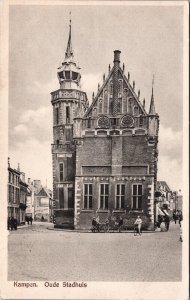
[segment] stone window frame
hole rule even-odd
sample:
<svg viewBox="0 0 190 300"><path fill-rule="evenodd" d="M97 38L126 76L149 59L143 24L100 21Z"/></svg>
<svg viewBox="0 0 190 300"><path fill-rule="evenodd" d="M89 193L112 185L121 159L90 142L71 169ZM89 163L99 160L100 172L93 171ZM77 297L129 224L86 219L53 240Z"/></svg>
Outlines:
<svg viewBox="0 0 190 300"><path fill-rule="evenodd" d="M115 186L115 210L124 210L125 208L125 201L126 185L123 183L117 183ZM117 206L117 197L119 197L119 206ZM124 195L122 192L122 187L120 186L124 186ZM122 208L121 202L122 196L123 198L123 206ZM117 188L119 185L119 195L117 192Z"/></svg>
<svg viewBox="0 0 190 300"><path fill-rule="evenodd" d="M98 100L98 114L103 114L103 99L101 96Z"/></svg>
<svg viewBox="0 0 190 300"><path fill-rule="evenodd" d="M62 182L64 178L64 163L63 162L59 162L59 181ZM61 171L61 167L62 165L62 169Z"/></svg>
<svg viewBox="0 0 190 300"><path fill-rule="evenodd" d="M110 188L110 184L106 182L101 182L99 186L99 204L98 206L100 210L108 210L109 208L109 204ZM103 186L104 184L103 193L101 193L101 186ZM103 204L101 207L101 197L103 197ZM108 187L108 193L106 193L106 187L105 189L106 184ZM106 198L107 196L107 208L106 205L106 201L105 203Z"/></svg>
<svg viewBox="0 0 190 300"><path fill-rule="evenodd" d="M142 182L134 182L136 183L132 183L131 198L131 210L134 211L142 211L143 193L143 186ZM142 186L142 193L141 195L137 193L135 196L133 193L133 188L135 185L140 186ZM136 204L139 204L138 203L138 199L140 196L141 198L141 207L136 207L139 205L136 205L136 206L134 209L133 202L133 197L134 197L138 198L136 199Z"/></svg>
<svg viewBox="0 0 190 300"><path fill-rule="evenodd" d="M93 206L93 185L94 184L90 183L87 182L83 184L83 210L92 210ZM87 193L85 193L85 186L87 186ZM87 201L87 205L85 205L85 196ZM89 187L90 185L91 187L91 192L90 194ZM91 202L90 204L90 200L91 198Z"/></svg>

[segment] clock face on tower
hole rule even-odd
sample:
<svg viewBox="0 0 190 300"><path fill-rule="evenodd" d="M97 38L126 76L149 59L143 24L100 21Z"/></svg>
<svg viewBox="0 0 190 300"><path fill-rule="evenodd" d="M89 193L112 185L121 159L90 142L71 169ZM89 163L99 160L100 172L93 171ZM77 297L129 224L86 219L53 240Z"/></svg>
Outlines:
<svg viewBox="0 0 190 300"><path fill-rule="evenodd" d="M130 115L126 115L122 117L121 122L121 126L124 127L133 127L134 125L134 118Z"/></svg>

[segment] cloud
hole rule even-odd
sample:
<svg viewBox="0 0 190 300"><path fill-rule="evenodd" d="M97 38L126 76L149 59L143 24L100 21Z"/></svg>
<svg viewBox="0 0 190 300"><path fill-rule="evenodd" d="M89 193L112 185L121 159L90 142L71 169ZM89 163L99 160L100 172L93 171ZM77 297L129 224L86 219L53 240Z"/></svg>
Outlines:
<svg viewBox="0 0 190 300"><path fill-rule="evenodd" d="M20 124L14 127L14 134L19 135L17 136L21 135L25 135L29 132L28 131L27 127L23 124Z"/></svg>
<svg viewBox="0 0 190 300"><path fill-rule="evenodd" d="M24 142L17 142L16 148L11 148L9 152L11 167L17 168L19 162L21 171L25 173L27 178L43 180L41 181L45 185L47 178L48 187L52 188L52 167L51 146L48 141L42 142L36 139L32 138L27 140L23 143Z"/></svg>
<svg viewBox="0 0 190 300"><path fill-rule="evenodd" d="M87 73L89 74L83 74L81 80L81 89L87 93L88 99L91 104L92 95L93 91L95 94L96 95L98 87L98 83L102 84L102 74L100 73L95 74L91 73Z"/></svg>
<svg viewBox="0 0 190 300"><path fill-rule="evenodd" d="M35 81L29 85L26 86L26 93L27 93L31 94L35 96L36 95L49 95L49 92L59 89L59 82L57 77L55 76L48 82L44 82L44 83L37 81Z"/></svg>
<svg viewBox="0 0 190 300"><path fill-rule="evenodd" d="M159 150L158 165L158 180L164 180L167 182L171 189L176 190L182 189L183 181L182 183L183 172L182 161L183 139L183 132L181 131L175 131L171 128L160 125L159 136L159 142L158 146Z"/></svg>
<svg viewBox="0 0 190 300"><path fill-rule="evenodd" d="M159 134L159 151L165 155L171 158L175 158L181 161L182 159L182 155L183 137L183 132L181 131L175 131L171 128L169 127L165 127L162 125L160 125Z"/></svg>
<svg viewBox="0 0 190 300"><path fill-rule="evenodd" d="M24 143L26 141L27 137L31 139L32 138L38 139L39 141L46 140L51 140L52 138L52 107L48 106L44 106L40 107L36 110L27 110L22 113L18 119L18 123L13 129L13 130L10 134L10 146L13 146L16 142L21 141Z"/></svg>

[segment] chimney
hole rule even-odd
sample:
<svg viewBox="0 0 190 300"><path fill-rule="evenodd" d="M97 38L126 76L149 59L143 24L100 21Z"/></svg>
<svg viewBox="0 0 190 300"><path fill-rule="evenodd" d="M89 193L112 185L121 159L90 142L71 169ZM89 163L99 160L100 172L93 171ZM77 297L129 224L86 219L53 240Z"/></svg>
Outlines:
<svg viewBox="0 0 190 300"><path fill-rule="evenodd" d="M114 53L114 59L113 63L114 61L114 65L117 64L119 65L120 61L120 55L121 51L119 50L115 50Z"/></svg>
<svg viewBox="0 0 190 300"><path fill-rule="evenodd" d="M28 184L31 184L31 178L28 178Z"/></svg>

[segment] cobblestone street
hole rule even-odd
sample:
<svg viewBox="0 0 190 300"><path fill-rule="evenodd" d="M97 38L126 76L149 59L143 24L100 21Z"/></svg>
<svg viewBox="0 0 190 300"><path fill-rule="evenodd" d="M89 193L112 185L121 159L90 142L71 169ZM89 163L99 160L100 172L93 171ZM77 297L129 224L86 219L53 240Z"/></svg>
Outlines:
<svg viewBox="0 0 190 300"><path fill-rule="evenodd" d="M31 226L26 227L10 232L8 239L8 280L36 280L43 281L48 280L75 281L79 280L86 281L181 281L181 260L182 244L179 240L179 225L172 223L168 232L159 232L143 233L142 236L134 236L133 233L83 233L58 230L48 230L47 227L54 225L45 223L35 223Z"/></svg>

